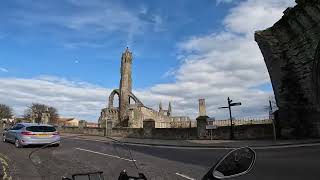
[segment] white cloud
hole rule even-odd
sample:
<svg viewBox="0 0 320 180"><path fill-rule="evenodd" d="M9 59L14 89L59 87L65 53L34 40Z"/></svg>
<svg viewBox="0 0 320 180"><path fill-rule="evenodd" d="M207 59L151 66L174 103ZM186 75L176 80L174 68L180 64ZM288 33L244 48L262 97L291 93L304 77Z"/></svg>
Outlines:
<svg viewBox="0 0 320 180"><path fill-rule="evenodd" d="M269 76L260 51L254 39L254 31L267 28L271 26L280 19L284 10L289 6L293 6L295 1L281 0L247 0L239 3L233 8L223 21L224 30L220 32L214 32L207 35L191 37L187 40L178 44L179 51L178 56L183 62L181 66L175 72L177 82L166 84L159 84L151 88L151 92L155 94L170 95L180 100L175 102L175 108L180 112L195 116L197 112L197 102L198 98L206 98L207 109L208 114L220 118L227 118L227 112L217 108L226 104L226 98L229 96L236 101L241 101L243 105L235 108L235 116L250 116L263 115L268 116L264 108L273 92L261 90L257 87L270 82Z"/></svg>
<svg viewBox="0 0 320 180"><path fill-rule="evenodd" d="M224 19L224 24L227 30L237 33L244 33L251 36L253 32L260 29L264 29L273 25L282 16L283 12L287 7L291 7L295 4L294 0L247 0L230 10L230 14Z"/></svg>
<svg viewBox="0 0 320 180"><path fill-rule="evenodd" d="M22 115L27 106L34 102L37 103L43 103L57 108L61 116L71 117L75 117L82 119L96 120L98 117L102 108L106 106L106 100L110 90L86 83L82 82L75 82L49 76L44 76L32 79L12 78L0 78L0 96L1 102L12 106L18 115Z"/></svg>
<svg viewBox="0 0 320 180"><path fill-rule="evenodd" d="M216 0L216 4L225 3L230 3L235 1L237 0Z"/></svg>
<svg viewBox="0 0 320 180"><path fill-rule="evenodd" d="M162 78L167 78L172 77L176 74L176 70L173 68L170 69L162 75Z"/></svg>
<svg viewBox="0 0 320 180"><path fill-rule="evenodd" d="M5 68L1 67L0 66L0 71L2 72L6 72L4 73L9 72L9 70Z"/></svg>
<svg viewBox="0 0 320 180"><path fill-rule="evenodd" d="M226 99L229 95L234 101L241 101L243 105L239 107L234 107L234 117L245 116L268 115L263 106L267 105L269 96L273 93L262 90L257 87L270 81L268 75L262 56L258 47L253 38L255 30L263 29L273 25L277 20L281 18L282 12L289 6L294 5L294 1L282 0L247 0L239 3L233 8L223 21L224 30L220 32L213 32L207 35L191 37L185 41L178 44L179 51L178 56L183 62L179 68L168 71L168 76L172 71L176 80L174 83L158 84L150 88L135 91L136 95L148 106L156 108L161 100L165 104L172 100L173 111L175 115L189 115L193 117L197 116L198 106L198 98L206 98L208 116L215 116L219 119L228 117L228 113L223 110L219 110L218 107L226 105ZM106 106L110 90L81 82L74 82L67 80L48 76L34 79L0 78L0 100L13 106L18 112L22 112L25 106L33 102L38 102L52 105L57 107L62 115L67 116L73 116L82 119L89 118L93 120L99 116L100 109ZM90 22L87 20L82 21L79 26L83 23ZM142 9L141 12L147 12L147 9Z"/></svg>

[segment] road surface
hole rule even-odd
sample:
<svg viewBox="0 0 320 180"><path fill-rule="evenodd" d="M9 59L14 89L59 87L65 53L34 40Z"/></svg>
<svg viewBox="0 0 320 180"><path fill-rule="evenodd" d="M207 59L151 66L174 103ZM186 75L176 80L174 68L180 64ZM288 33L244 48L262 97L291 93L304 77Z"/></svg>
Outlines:
<svg viewBox="0 0 320 180"><path fill-rule="evenodd" d="M144 173L149 179L200 179L218 160L222 156L229 151L228 149L188 148L158 147L140 146L130 145L131 153L120 144L116 143L77 139L64 139L60 147L50 147L33 153L29 159L28 155L39 147L31 147L19 149L15 148L13 144L7 143L0 143L0 169L2 176L5 174L13 179L61 179L62 176L69 176L74 173L88 172L93 171L103 171L106 177L113 177L108 179L116 179L122 169L126 169L131 176L138 172L135 167L134 162L135 162L140 171ZM257 160L254 169L247 175L233 179L246 180L273 180L282 179L299 180L303 179L314 180L320 179L320 145L316 144L306 147L285 147L277 148L257 149Z"/></svg>

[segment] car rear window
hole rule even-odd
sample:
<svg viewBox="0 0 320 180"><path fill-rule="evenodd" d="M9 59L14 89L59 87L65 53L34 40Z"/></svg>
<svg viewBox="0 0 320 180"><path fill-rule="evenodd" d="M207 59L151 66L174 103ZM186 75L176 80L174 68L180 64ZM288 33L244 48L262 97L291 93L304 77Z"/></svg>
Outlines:
<svg viewBox="0 0 320 180"><path fill-rule="evenodd" d="M28 126L30 127L26 127L27 132L28 131L35 132L54 132L57 130L53 127L47 126Z"/></svg>

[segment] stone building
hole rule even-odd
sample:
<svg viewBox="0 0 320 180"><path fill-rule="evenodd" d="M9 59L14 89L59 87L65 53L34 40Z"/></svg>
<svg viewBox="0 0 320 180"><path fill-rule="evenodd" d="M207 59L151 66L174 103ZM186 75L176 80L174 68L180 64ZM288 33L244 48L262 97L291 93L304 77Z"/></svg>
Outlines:
<svg viewBox="0 0 320 180"><path fill-rule="evenodd" d="M190 123L190 118L185 116L178 116L176 117L172 116L172 107L170 101L167 110L163 109L161 101L159 107L159 112L153 109L145 106L132 92L132 80L131 76L132 72L132 54L127 47L122 55L121 60L121 68L120 72L121 76L119 89L114 89L111 93L108 100L108 107L102 109L99 119L99 126L103 127L106 125L106 121L112 121L112 127L126 127L139 128L143 127L143 120L148 119L154 119L156 123L156 127L167 128L176 127L177 124L185 126ZM114 107L114 97L116 94L119 98L119 107Z"/></svg>
<svg viewBox="0 0 320 180"><path fill-rule="evenodd" d="M279 109L277 127L282 129L280 132L285 136L320 136L320 42L320 0L296 0L297 4L296 6L285 10L282 18L271 27L265 30L255 32L255 40L257 41L262 53L269 72L275 96Z"/></svg>

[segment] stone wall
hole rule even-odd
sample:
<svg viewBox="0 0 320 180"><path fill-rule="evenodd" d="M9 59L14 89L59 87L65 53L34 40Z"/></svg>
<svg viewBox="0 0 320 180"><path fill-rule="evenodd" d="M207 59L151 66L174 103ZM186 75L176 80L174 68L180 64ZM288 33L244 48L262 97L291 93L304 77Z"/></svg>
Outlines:
<svg viewBox="0 0 320 180"><path fill-rule="evenodd" d="M255 32L255 39L258 43L268 69L279 110L279 120L280 126L283 130L283 135L288 137L293 136L303 137L306 136L320 136L319 131L316 126L320 120L320 47L319 43L320 39L320 0L296 0L297 4L295 7L285 10L283 17L271 27L265 30Z"/></svg>
<svg viewBox="0 0 320 180"><path fill-rule="evenodd" d="M258 139L272 139L273 135L273 129L272 124L258 124L254 125L246 125L234 126L234 139L239 140ZM224 127L218 127L217 129L213 130L213 139L224 139L226 140L230 138L230 127L226 126ZM207 139L210 139L210 131L207 131Z"/></svg>
<svg viewBox="0 0 320 180"><path fill-rule="evenodd" d="M197 139L197 128L154 128L156 129L152 130L152 134L151 138L158 139Z"/></svg>
<svg viewBox="0 0 320 180"><path fill-rule="evenodd" d="M143 136L143 129L141 128L113 128L111 134L111 136L116 137L123 137L138 138L142 138Z"/></svg>
<svg viewBox="0 0 320 180"><path fill-rule="evenodd" d="M118 117L119 119L119 109L115 107L109 107L102 109L101 114L99 119L99 123L100 127L104 127L106 126L106 122L107 120L111 120L113 121L113 125L116 126L118 122L117 121Z"/></svg>
<svg viewBox="0 0 320 180"><path fill-rule="evenodd" d="M113 128L110 136L115 137L143 138L154 139L177 139L181 140L186 139L199 139L197 131L197 128L154 128L150 127L140 128ZM272 125L268 124L266 125L261 124L253 125L234 126L234 138L239 140L250 139L272 139L273 135L272 129ZM106 128L92 128L84 127L86 128L68 127L61 127L58 131L65 133L81 134L102 136L106 136ZM224 139L226 140L230 138L230 127L219 127L213 131L213 139ZM210 130L203 130L207 132L200 139L210 139Z"/></svg>

